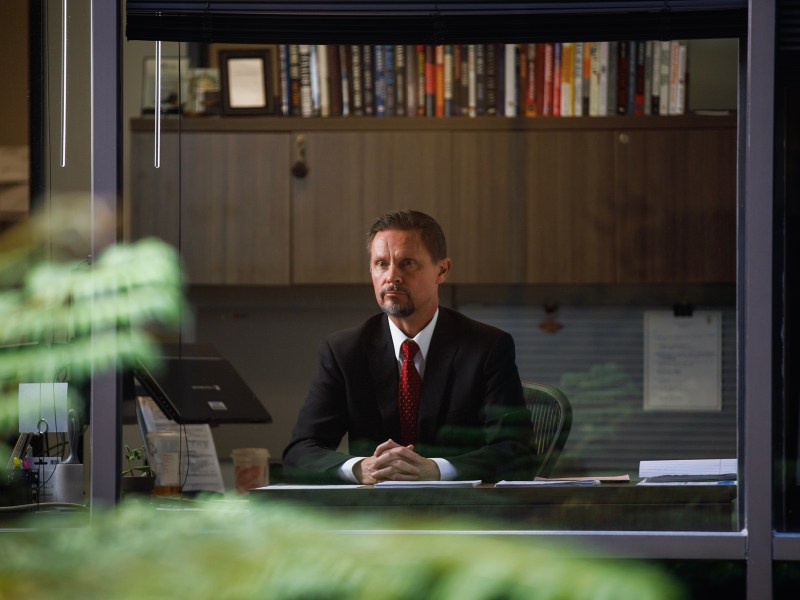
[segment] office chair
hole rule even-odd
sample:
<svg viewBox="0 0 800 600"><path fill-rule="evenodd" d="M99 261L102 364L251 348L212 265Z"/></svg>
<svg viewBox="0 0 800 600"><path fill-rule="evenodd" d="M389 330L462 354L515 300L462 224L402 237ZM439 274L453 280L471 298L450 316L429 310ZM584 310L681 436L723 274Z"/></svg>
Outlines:
<svg viewBox="0 0 800 600"><path fill-rule="evenodd" d="M531 444L541 462L533 476L548 477L557 461L570 433L572 421L572 408L566 396L559 389L546 384L530 382L523 382L523 393L530 412L533 426L533 433Z"/></svg>

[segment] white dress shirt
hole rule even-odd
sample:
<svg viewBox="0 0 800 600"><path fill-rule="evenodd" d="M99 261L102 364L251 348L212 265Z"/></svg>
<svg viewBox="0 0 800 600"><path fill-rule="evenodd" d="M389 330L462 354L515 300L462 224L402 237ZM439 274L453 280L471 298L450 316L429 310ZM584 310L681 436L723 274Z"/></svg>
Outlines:
<svg viewBox="0 0 800 600"><path fill-rule="evenodd" d="M421 350L415 356L414 362L421 379L424 379L425 366L430 344L439 313L438 307L431 321L413 338ZM389 319L389 324L399 373L402 367L403 358L401 352L401 344L409 338ZM451 463L444 458L430 458L438 464L441 480L454 480L457 472ZM340 466L340 475L345 481L358 483L353 471L353 466L365 457L353 457Z"/></svg>

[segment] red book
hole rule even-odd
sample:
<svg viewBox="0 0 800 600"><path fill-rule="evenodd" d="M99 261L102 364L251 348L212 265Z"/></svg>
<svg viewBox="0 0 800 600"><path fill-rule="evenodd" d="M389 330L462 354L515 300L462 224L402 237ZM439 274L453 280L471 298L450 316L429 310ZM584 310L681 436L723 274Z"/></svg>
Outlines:
<svg viewBox="0 0 800 600"><path fill-rule="evenodd" d="M425 50L425 116L435 116L436 76L436 70L435 47L430 45L426 45Z"/></svg>
<svg viewBox="0 0 800 600"><path fill-rule="evenodd" d="M444 117L445 112L444 107L445 102L444 95L444 46L439 45L435 47L435 99L434 103L435 115L437 117Z"/></svg>
<svg viewBox="0 0 800 600"><path fill-rule="evenodd" d="M526 51L524 59L526 63L525 104L525 116L531 117L541 115L537 104L536 71L537 44L526 44Z"/></svg>

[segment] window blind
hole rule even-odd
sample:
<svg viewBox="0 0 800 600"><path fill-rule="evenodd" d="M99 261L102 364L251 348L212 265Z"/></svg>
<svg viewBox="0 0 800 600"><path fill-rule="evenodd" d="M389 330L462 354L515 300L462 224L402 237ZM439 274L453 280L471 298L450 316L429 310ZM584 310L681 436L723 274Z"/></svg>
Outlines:
<svg viewBox="0 0 800 600"><path fill-rule="evenodd" d="M510 43L544 41L596 41L620 39L684 39L740 37L746 35L748 0L581 0L496 2L489 0L423 2L390 0L365 2L337 0L295 1L241 0L126 0L127 37L131 40L259 43L419 43L434 44L457 43Z"/></svg>

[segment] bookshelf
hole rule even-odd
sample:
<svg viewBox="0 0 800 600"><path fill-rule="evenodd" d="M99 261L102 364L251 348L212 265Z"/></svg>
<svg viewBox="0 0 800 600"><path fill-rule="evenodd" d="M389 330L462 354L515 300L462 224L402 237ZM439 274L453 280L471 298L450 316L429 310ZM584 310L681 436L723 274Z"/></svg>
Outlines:
<svg viewBox="0 0 800 600"><path fill-rule="evenodd" d="M455 266L451 283L501 283L725 283L735 281L735 182L736 116L683 116L659 117L501 118L438 119L406 117L369 118L235 117L173 118L162 121L162 169L152 168L153 119L132 119L132 236L157 235L179 246L193 284L269 285L364 283L366 259L361 241L374 216L394 208L411 206L435 214L446 229ZM291 173L302 137L308 174L300 179Z"/></svg>

